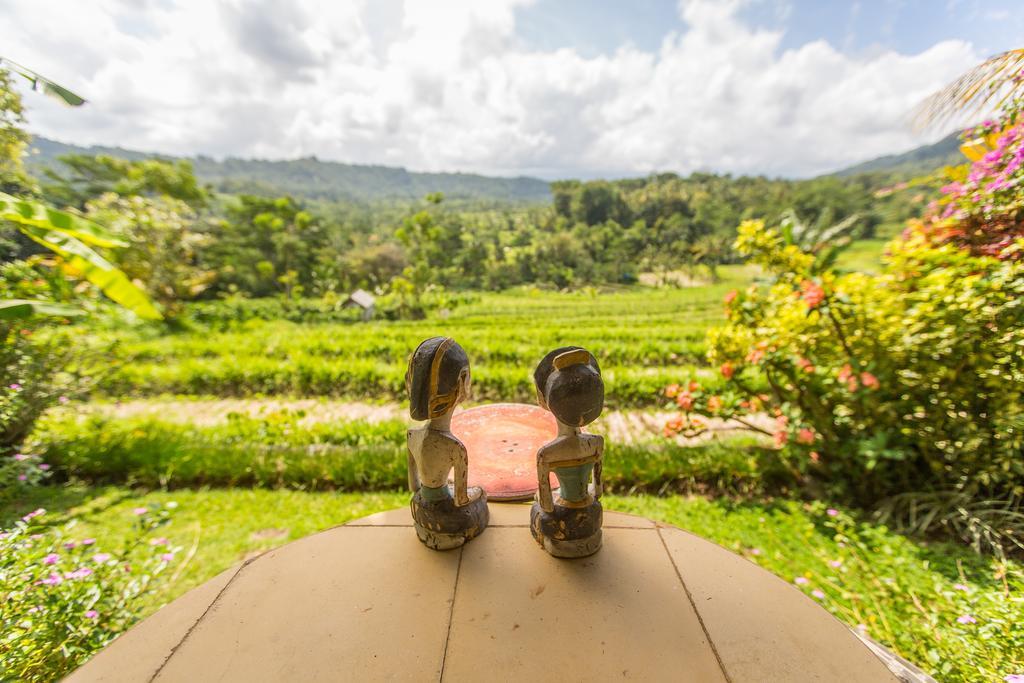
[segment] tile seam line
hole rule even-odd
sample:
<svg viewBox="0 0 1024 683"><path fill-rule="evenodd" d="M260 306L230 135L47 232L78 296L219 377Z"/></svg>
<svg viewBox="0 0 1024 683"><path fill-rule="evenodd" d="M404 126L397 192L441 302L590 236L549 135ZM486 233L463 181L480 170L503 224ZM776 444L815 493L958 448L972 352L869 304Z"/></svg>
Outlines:
<svg viewBox="0 0 1024 683"><path fill-rule="evenodd" d="M448 622L440 671L438 681L443 681L453 621L455 604L461 572L461 566L463 561L465 550L465 543L459 549L459 557L457 565L455 579L452 592L451 604L449 612Z"/></svg>
<svg viewBox="0 0 1024 683"><path fill-rule="evenodd" d="M203 612L188 629L179 641L172 648L170 652L164 659L158 668L148 680L151 683L155 681L173 657L204 619L210 611L219 601L222 596L244 570L254 561L263 555L266 551L255 557L250 559L239 565L228 581L221 589Z"/></svg>
<svg viewBox="0 0 1024 683"><path fill-rule="evenodd" d="M667 544L664 538L661 525L657 525L656 529L659 539L666 554L684 591L691 606L706 637L722 673L728 683L732 683L733 680L728 671L722 659L717 647L691 594L671 553L668 549Z"/></svg>

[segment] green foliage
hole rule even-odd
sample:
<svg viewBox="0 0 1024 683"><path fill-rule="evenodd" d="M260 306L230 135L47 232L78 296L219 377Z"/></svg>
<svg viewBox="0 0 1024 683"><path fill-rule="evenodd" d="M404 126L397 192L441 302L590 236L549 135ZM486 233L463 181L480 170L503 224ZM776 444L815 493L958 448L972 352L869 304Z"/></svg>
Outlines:
<svg viewBox="0 0 1024 683"><path fill-rule="evenodd" d="M193 173L192 164L186 160L175 161L154 159L132 161L105 155L92 156L73 154L59 157L62 168L58 171L48 169L45 175L49 181L43 187L44 196L54 204L84 209L88 202L110 193L126 197L142 196L153 197L167 197L186 203L196 210L209 202L209 193L199 185Z"/></svg>
<svg viewBox="0 0 1024 683"><path fill-rule="evenodd" d="M104 539L73 537L74 524L61 528L41 526L45 510L39 509L25 515L11 527L0 532L0 594L3 608L0 613L0 679L26 681L51 681L69 673L134 623L139 603L175 556L176 549L164 538L153 538L153 533L171 519L167 507L147 506L136 509L132 533L119 548L107 544Z"/></svg>
<svg viewBox="0 0 1024 683"><path fill-rule="evenodd" d="M106 226L108 230L125 243L125 248L117 251L116 258L121 269L130 280L143 283L148 296L158 303L168 318L178 318L185 302L196 298L211 285L216 274L201 267L199 254L210 242L209 235L198 229L198 217L189 205L168 195L151 198L139 196L120 197L115 194L106 194L86 205L89 218Z"/></svg>
<svg viewBox="0 0 1024 683"><path fill-rule="evenodd" d="M24 122L23 106L20 95L13 87L10 73L0 65L0 192L16 192L32 189L32 183L25 171L22 159L29 137L23 128Z"/></svg>

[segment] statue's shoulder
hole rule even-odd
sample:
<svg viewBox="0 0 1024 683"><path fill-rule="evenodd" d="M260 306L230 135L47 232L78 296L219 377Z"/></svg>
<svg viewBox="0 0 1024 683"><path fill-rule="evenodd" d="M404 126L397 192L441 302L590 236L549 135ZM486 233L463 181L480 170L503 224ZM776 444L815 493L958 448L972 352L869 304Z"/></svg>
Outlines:
<svg viewBox="0 0 1024 683"><path fill-rule="evenodd" d="M604 442L604 438L602 435L590 434L580 434L581 441L586 445L598 448L603 448Z"/></svg>

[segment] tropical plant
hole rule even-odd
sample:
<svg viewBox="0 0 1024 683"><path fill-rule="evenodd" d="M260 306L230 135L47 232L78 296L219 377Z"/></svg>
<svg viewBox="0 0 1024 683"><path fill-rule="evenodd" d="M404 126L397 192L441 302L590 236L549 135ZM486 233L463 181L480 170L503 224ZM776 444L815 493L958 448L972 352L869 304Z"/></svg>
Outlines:
<svg viewBox="0 0 1024 683"><path fill-rule="evenodd" d="M918 108L916 118L920 125L939 125L958 115L976 115L990 111L997 111L1005 105L1024 96L1024 47L1003 52L986 60L926 99Z"/></svg>

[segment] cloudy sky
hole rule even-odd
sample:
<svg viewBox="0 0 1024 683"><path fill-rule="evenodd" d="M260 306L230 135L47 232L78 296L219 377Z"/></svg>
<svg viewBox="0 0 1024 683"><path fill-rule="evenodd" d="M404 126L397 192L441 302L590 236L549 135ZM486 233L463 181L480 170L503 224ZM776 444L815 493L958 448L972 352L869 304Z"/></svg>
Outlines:
<svg viewBox="0 0 1024 683"><path fill-rule="evenodd" d="M947 131L914 132L908 113L927 94L987 56L1020 44L1024 23L1017 0L524 0L77 0L0 0L4 39L1 53L71 88L90 100L85 107L71 110L37 94L26 93L31 131L69 143L114 145L169 154L281 158L308 156L353 163L401 165L411 169L561 177L635 176L652 172L705 170L804 177L931 141Z"/></svg>

